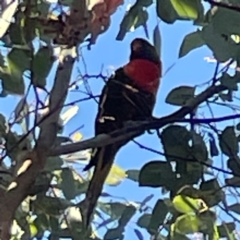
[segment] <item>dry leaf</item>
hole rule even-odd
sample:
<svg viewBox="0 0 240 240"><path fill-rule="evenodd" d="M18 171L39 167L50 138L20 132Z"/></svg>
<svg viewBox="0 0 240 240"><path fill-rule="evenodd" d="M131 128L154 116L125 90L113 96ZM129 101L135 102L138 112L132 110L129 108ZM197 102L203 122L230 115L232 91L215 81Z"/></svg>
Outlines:
<svg viewBox="0 0 240 240"><path fill-rule="evenodd" d="M89 5L88 8L92 10L93 17L92 18L90 31L91 33L91 44L95 43L96 39L97 39L98 35L106 31L109 27L111 22L110 17L113 13L117 10L118 6L122 5L125 2L122 0L92 0Z"/></svg>

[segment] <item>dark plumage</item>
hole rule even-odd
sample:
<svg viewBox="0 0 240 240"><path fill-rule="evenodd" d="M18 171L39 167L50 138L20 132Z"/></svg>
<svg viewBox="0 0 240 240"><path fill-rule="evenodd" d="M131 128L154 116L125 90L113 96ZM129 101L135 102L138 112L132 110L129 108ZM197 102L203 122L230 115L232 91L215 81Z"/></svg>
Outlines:
<svg viewBox="0 0 240 240"><path fill-rule="evenodd" d="M149 43L146 40L137 38L131 44L130 62L116 71L115 75L110 78L103 89L100 99L97 116L95 122L95 136L104 133L109 133L124 127L124 123L128 121L136 121L148 119L152 117L152 113L155 103L156 95L161 75L161 63L158 55L154 47ZM85 199L81 208L86 227L90 222L92 213L102 190L104 182L110 170L114 160L114 157L121 147L132 139L126 139L126 140L101 148L93 149L91 161L83 170L87 170L94 166L94 173L88 188ZM138 136L144 133L140 130Z"/></svg>

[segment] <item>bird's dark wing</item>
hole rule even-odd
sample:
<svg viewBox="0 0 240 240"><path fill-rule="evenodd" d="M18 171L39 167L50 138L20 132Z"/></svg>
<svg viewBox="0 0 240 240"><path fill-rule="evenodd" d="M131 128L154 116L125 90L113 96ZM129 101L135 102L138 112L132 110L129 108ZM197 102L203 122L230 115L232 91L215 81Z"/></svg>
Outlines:
<svg viewBox="0 0 240 240"><path fill-rule="evenodd" d="M97 117L95 121L95 134L109 133L115 131L113 130L121 129L126 121L135 121L145 119L151 115L155 101L155 97L151 94L144 92L136 88L131 80L124 73L122 68L116 71L115 76L111 77L105 86L101 94ZM85 226L89 226L92 214L98 199L102 191L104 183L108 175L114 160L116 154L122 146L132 139L125 139L125 140L100 148L93 149L92 156L90 163L86 166L84 170L87 170L94 166L94 173L87 190L86 197L81 207L81 211L84 219ZM143 133L140 129L139 135Z"/></svg>
<svg viewBox="0 0 240 240"><path fill-rule="evenodd" d="M98 113L95 120L95 136L104 133L109 133L124 127L124 123L128 121L136 121L145 120L152 116L152 112L155 102L155 97L151 93L145 92L136 87L131 79L127 77L124 73L122 68L117 70L115 75L110 78L104 88L100 97L99 105L98 109ZM114 156L119 149L129 141L128 139L113 145L115 146L110 145L105 147L105 158L107 162L107 156ZM95 165L98 160L99 149L93 149L92 159L91 159L90 163L86 166L84 170L88 170L90 168ZM143 133L144 132L140 132L139 135Z"/></svg>

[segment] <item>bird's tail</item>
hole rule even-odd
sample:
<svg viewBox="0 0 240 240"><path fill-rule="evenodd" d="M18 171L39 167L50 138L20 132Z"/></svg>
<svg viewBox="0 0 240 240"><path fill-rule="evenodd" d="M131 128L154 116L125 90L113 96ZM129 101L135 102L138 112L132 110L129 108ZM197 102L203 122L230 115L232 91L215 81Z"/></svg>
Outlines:
<svg viewBox="0 0 240 240"><path fill-rule="evenodd" d="M85 228L88 228L89 224L90 224L93 212L102 191L104 183L109 173L114 160L115 155L117 151L116 150L116 145L115 147L111 146L109 146L102 148L98 149L96 153L84 170L87 170L93 166L95 166L94 172L91 180L89 184L85 199L84 200L81 207L81 212Z"/></svg>

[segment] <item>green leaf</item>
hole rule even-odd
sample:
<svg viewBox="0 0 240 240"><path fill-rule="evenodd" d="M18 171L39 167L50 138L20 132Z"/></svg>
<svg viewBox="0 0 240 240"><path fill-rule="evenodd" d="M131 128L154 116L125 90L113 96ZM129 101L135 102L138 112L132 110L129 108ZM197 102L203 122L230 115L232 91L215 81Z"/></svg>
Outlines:
<svg viewBox="0 0 240 240"><path fill-rule="evenodd" d="M61 177L62 179L61 184L61 188L66 199L71 200L75 198L76 197L75 180L73 176L72 171L68 168L64 168L61 173Z"/></svg>
<svg viewBox="0 0 240 240"><path fill-rule="evenodd" d="M192 161L184 163L183 160L179 160L177 161L176 170L179 174L180 172L181 178L179 179L179 183L181 179L183 182L187 182L189 184L197 184L200 179L201 179L203 172L203 165L201 162L197 162L197 160L194 156L194 155L190 153L190 156L187 158ZM194 153L193 151L192 153Z"/></svg>
<svg viewBox="0 0 240 240"><path fill-rule="evenodd" d="M230 222L226 223L221 224L223 225L216 226L218 227L218 231L221 238L225 238L229 237L229 234L233 232L236 228L235 223L233 222Z"/></svg>
<svg viewBox="0 0 240 240"><path fill-rule="evenodd" d="M183 57L193 50L197 48L202 47L205 43L201 36L201 32L198 30L195 32L191 32L193 33L188 34L185 36L180 48L179 54L179 58Z"/></svg>
<svg viewBox="0 0 240 240"><path fill-rule="evenodd" d="M31 223L29 225L31 236L31 238L35 237L37 235L38 231L37 226L36 228L35 224Z"/></svg>
<svg viewBox="0 0 240 240"><path fill-rule="evenodd" d="M228 187L229 186L237 188L240 187L240 177L234 177L226 179L225 178L225 183Z"/></svg>
<svg viewBox="0 0 240 240"><path fill-rule="evenodd" d="M156 25L155 29L154 27L153 36L153 42L155 47L159 57L160 55L161 57L161 42L162 44L161 36L160 32L159 25Z"/></svg>
<svg viewBox="0 0 240 240"><path fill-rule="evenodd" d="M67 200L55 197L42 196L38 196L36 201L36 205L34 205L34 209L35 207L38 208L40 211L40 209L44 209L44 212L50 215L59 216L61 215L63 210L65 210L69 207L74 205L74 204Z"/></svg>
<svg viewBox="0 0 240 240"><path fill-rule="evenodd" d="M238 86L237 85L239 81L239 78L234 76L233 77L231 76L227 73L223 73L220 79L220 83L224 86L225 86L230 90L236 91L238 90Z"/></svg>
<svg viewBox="0 0 240 240"><path fill-rule="evenodd" d="M218 179L210 179L212 180L204 181L202 182L200 186L200 189L203 191L218 191L220 188L220 186L217 180Z"/></svg>
<svg viewBox="0 0 240 240"><path fill-rule="evenodd" d="M201 213L199 216L202 222L201 226L200 227L200 232L202 232L208 234L209 238L210 239L214 240L218 240L220 239L218 229L216 223L216 215L214 211L208 211Z"/></svg>
<svg viewBox="0 0 240 240"><path fill-rule="evenodd" d="M153 2L153 0L137 0L137 5L144 7L149 7Z"/></svg>
<svg viewBox="0 0 240 240"><path fill-rule="evenodd" d="M38 2L37 7L37 11L40 15L41 16L46 17L46 16L49 12L50 5L49 2L45 2L41 1L42 2Z"/></svg>
<svg viewBox="0 0 240 240"><path fill-rule="evenodd" d="M26 116L28 116L29 108L28 104L25 97L21 98L16 107L14 111L15 117L15 119L16 123L20 123L22 122L24 117L26 117L26 124L27 128L26 131L28 130L29 124L29 117Z"/></svg>
<svg viewBox="0 0 240 240"><path fill-rule="evenodd" d="M54 233L55 230L57 232L59 229L58 225L59 227L58 222L58 218L57 218L50 216L49 219L49 224L51 228L51 229Z"/></svg>
<svg viewBox="0 0 240 240"><path fill-rule="evenodd" d="M148 18L148 13L142 7L137 4L134 4L126 14L123 19L120 25L120 29L117 35L116 40L123 40L125 36L128 31L133 30L142 25L145 24Z"/></svg>
<svg viewBox="0 0 240 240"><path fill-rule="evenodd" d="M86 193L86 192L88 188L89 182L88 181L82 182L78 181L77 184L76 191L76 195L80 195L81 194Z"/></svg>
<svg viewBox="0 0 240 240"><path fill-rule="evenodd" d="M186 234L190 234L198 232L203 224L204 224L201 220L197 215L184 214L178 217L177 218L175 222L172 226L172 230L174 230L175 231L171 233L177 238L174 238L174 240L181 239L188 239L183 235ZM181 238L178 236L180 233L181 236L186 238Z"/></svg>
<svg viewBox="0 0 240 240"><path fill-rule="evenodd" d="M237 156L233 157L232 157L227 160L227 166L232 172L235 176L239 176L238 175L240 171L240 158Z"/></svg>
<svg viewBox="0 0 240 240"><path fill-rule="evenodd" d="M31 54L29 50L23 50L21 49L13 48L9 53L7 56L7 60L9 68L11 73L13 73L18 72L16 73L21 74L25 71L30 69L30 62Z"/></svg>
<svg viewBox="0 0 240 240"><path fill-rule="evenodd" d="M211 23L203 28L201 32L202 38L208 47L213 51L213 55L216 60L220 62L224 62L227 61L232 58L235 59L238 53L239 47L235 44L231 38L227 39L223 37L223 35L216 31L216 30L212 25Z"/></svg>
<svg viewBox="0 0 240 240"><path fill-rule="evenodd" d="M20 45L24 45L25 44L23 38L22 34L22 30L21 23L20 24L19 19L16 19L18 20L14 23L11 23L11 24L8 31L9 31L9 36L11 40L12 44ZM15 18L22 18L24 17L24 13L23 13L19 11L15 14Z"/></svg>
<svg viewBox="0 0 240 240"><path fill-rule="evenodd" d="M178 18L179 20L179 16L176 11L173 7L171 1L167 0L157 0L157 14L160 19L166 23L170 24L174 23Z"/></svg>
<svg viewBox="0 0 240 240"><path fill-rule="evenodd" d="M4 137L6 133L7 127L7 123L5 118L4 115L0 114L0 137Z"/></svg>
<svg viewBox="0 0 240 240"><path fill-rule="evenodd" d="M34 183L30 188L28 191L28 194L31 196L33 196L37 194L41 194L46 193L49 189L51 182L53 178L53 175L51 173L47 173L43 171L44 172L40 172L36 178L35 182Z"/></svg>
<svg viewBox="0 0 240 240"><path fill-rule="evenodd" d="M171 90L167 97L165 101L169 104L178 106L182 106L185 105L188 100L194 98L195 88L190 86L181 86L176 88L175 88Z"/></svg>
<svg viewBox="0 0 240 240"><path fill-rule="evenodd" d="M137 224L138 226L142 228L148 229L148 228L150 221L150 220L152 216L151 214L144 214L138 219Z"/></svg>
<svg viewBox="0 0 240 240"><path fill-rule="evenodd" d="M126 204L120 202L104 203L99 202L98 205L98 206L102 211L110 216L111 216L112 220L114 220L119 219L122 215L127 206L126 205Z"/></svg>
<svg viewBox="0 0 240 240"><path fill-rule="evenodd" d="M212 18L212 21L213 27L215 30L215 31L220 33L221 34L231 35L232 34L240 35L240 31L238 23L240 21L240 17L238 12L237 11L233 11L229 9L220 7L216 9Z"/></svg>
<svg viewBox="0 0 240 240"><path fill-rule="evenodd" d="M232 102L233 100L233 91L229 90L228 89L227 93L219 93L219 96L222 101L227 102L225 101Z"/></svg>
<svg viewBox="0 0 240 240"><path fill-rule="evenodd" d="M111 211L111 215L113 214L116 218L120 218L124 212L127 207L126 204L120 203L121 202L117 202L113 203L109 203Z"/></svg>
<svg viewBox="0 0 240 240"><path fill-rule="evenodd" d="M25 42L28 44L29 44L33 41L36 36L36 29L35 31L37 24L36 19L27 17L25 17L22 21L21 25L24 38Z"/></svg>
<svg viewBox="0 0 240 240"><path fill-rule="evenodd" d="M170 166L168 162L160 161L152 161L143 166L140 172L139 179L139 185L142 186L156 187L165 186L167 185L169 181L174 181L175 179L175 175L172 171L171 164Z"/></svg>
<svg viewBox="0 0 240 240"><path fill-rule="evenodd" d="M135 213L136 212L136 208L132 205L130 205L126 206L126 207L121 216L121 217L118 222L119 224L119 228L122 228L123 229L133 216Z"/></svg>
<svg viewBox="0 0 240 240"><path fill-rule="evenodd" d="M48 47L42 47L36 54L34 57L33 61L33 65L32 69L33 73L33 84L37 87L41 88L45 87L46 83L46 79L52 67L54 60L53 55L52 48Z"/></svg>
<svg viewBox="0 0 240 240"><path fill-rule="evenodd" d="M175 208L178 212L188 214L195 213L201 209L201 203L199 199L192 198L188 196L180 195L176 195L173 200L173 204Z"/></svg>
<svg viewBox="0 0 240 240"><path fill-rule="evenodd" d="M201 197L207 205L209 208L217 205L217 204L225 199L225 195L220 186L217 180L218 179L212 179L207 181L201 182L200 186L200 190L202 190L198 193L202 196Z"/></svg>
<svg viewBox="0 0 240 240"><path fill-rule="evenodd" d="M24 81L22 75L18 75L18 73L17 72L12 74L12 73L9 72L9 69L8 71L4 73L0 72L0 78L2 81L2 87L4 92L8 94L12 94L23 95L25 90L25 86Z"/></svg>
<svg viewBox="0 0 240 240"><path fill-rule="evenodd" d="M104 236L104 238L102 239L107 240L113 240L118 239L123 240L124 235L123 234L123 229L121 228L112 228L114 229L109 229Z"/></svg>
<svg viewBox="0 0 240 240"><path fill-rule="evenodd" d="M163 200L159 199L161 200L158 200L154 207L150 221L148 228L150 234L154 234L158 233L159 226L163 224L165 219L168 212L168 208L165 204Z"/></svg>
<svg viewBox="0 0 240 240"><path fill-rule="evenodd" d="M33 222L33 224L37 227L38 231L38 235L41 232L43 232L48 229L49 225L49 221L46 214L44 213L39 213L38 212L37 217Z"/></svg>
<svg viewBox="0 0 240 240"><path fill-rule="evenodd" d="M219 138L219 144L222 152L226 155L230 157L233 157L237 155L239 150L238 141L236 136L235 131L233 126L227 126L220 135Z"/></svg>
<svg viewBox="0 0 240 240"><path fill-rule="evenodd" d="M203 12L203 8L201 4L200 0L171 0L171 2L174 8L179 16L185 19L192 20L196 20L201 13Z"/></svg>
<svg viewBox="0 0 240 240"><path fill-rule="evenodd" d="M162 131L162 138L161 138L164 150L165 156L166 154L166 158L169 162L174 161L178 159L182 159L181 161L188 158L189 156L189 151L191 151L189 144L189 142L191 139L191 135L190 133L185 127L176 125L172 125L167 127Z"/></svg>
<svg viewBox="0 0 240 240"><path fill-rule="evenodd" d="M60 157L48 157L46 163L44 167L44 170L50 172L57 170L61 170L62 169L63 161Z"/></svg>
<svg viewBox="0 0 240 240"><path fill-rule="evenodd" d="M6 63L5 58L2 54L0 50L0 69L5 68L3 67L7 65L4 63ZM2 71L2 70L1 69L1 71Z"/></svg>
<svg viewBox="0 0 240 240"><path fill-rule="evenodd" d="M127 177L127 178L132 180L133 181L138 182L139 180L139 175L140 171L138 170L131 169L133 170L128 170L126 171Z"/></svg>
<svg viewBox="0 0 240 240"><path fill-rule="evenodd" d="M232 211L238 214L240 214L240 203L236 203L234 204L233 204L229 206L228 207L228 211Z"/></svg>

